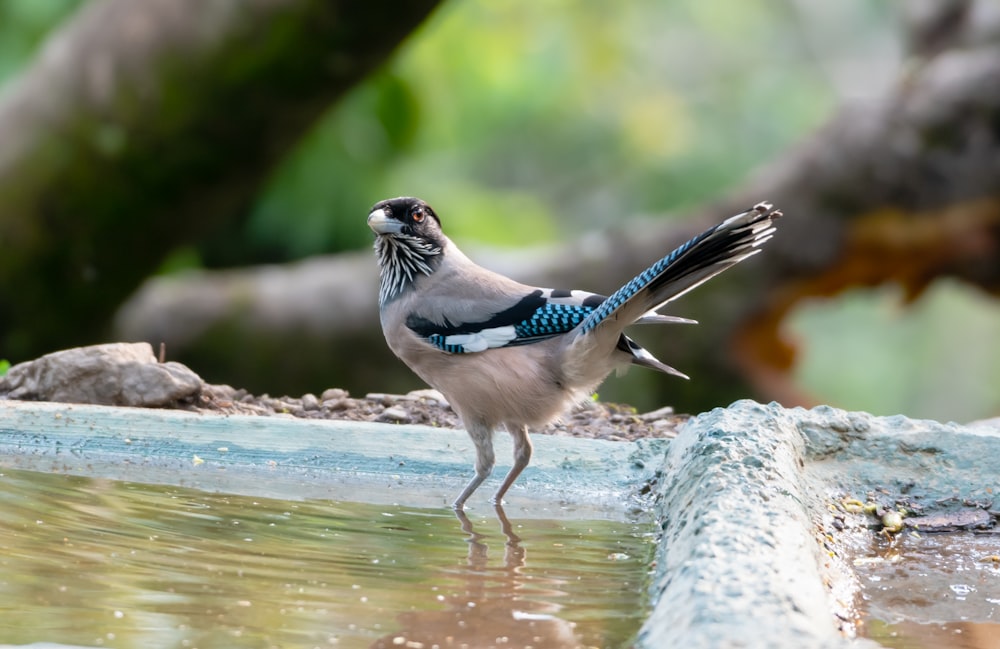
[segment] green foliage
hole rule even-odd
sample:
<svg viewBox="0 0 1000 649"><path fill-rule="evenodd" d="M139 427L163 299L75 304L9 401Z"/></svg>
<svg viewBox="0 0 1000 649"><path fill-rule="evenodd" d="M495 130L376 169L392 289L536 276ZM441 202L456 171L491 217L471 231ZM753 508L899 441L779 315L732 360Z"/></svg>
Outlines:
<svg viewBox="0 0 1000 649"><path fill-rule="evenodd" d="M167 275L200 268L202 267L202 262L201 257L197 249L192 246L184 246L173 251L160 265L155 274L160 275Z"/></svg>
<svg viewBox="0 0 1000 649"><path fill-rule="evenodd" d="M330 112L282 165L252 209L242 237L252 250L254 260L279 260L368 245L372 239L363 222L369 206L381 197L379 179L411 148L417 127L420 108L408 85L388 71L376 76L358 89L342 104Z"/></svg>
<svg viewBox="0 0 1000 649"><path fill-rule="evenodd" d="M10 362L5 359L0 359L0 376L4 376L7 372L11 366Z"/></svg>
<svg viewBox="0 0 1000 649"><path fill-rule="evenodd" d="M50 29L66 16L80 6L84 0L3 0L0 4L0 81L5 81L16 73L26 62Z"/></svg>
<svg viewBox="0 0 1000 649"><path fill-rule="evenodd" d="M569 236L642 213L666 211L710 200L824 120L837 103L837 89L823 65L837 65L843 56L884 59L890 11L879 3L857 2L824 11L756 1L659 3L651 0L609 6L598 3L495 3L484 0L463 0L444 4L385 68L330 111L275 174L239 232L226 232L225 239L240 246L246 259L273 261L366 246L371 242L363 220L369 206L381 198L406 194L422 196L438 208L450 234L461 241L517 246Z"/></svg>
<svg viewBox="0 0 1000 649"><path fill-rule="evenodd" d="M422 196L439 210L448 232L462 243L519 246L565 239L636 215L678 210L712 200L822 123L841 102L886 85L899 64L892 4L869 0L829 3L777 3L754 0L607 3L452 0L443 5L390 62L326 114L275 172L239 225L200 246L179 250L159 268L163 274L196 267L279 261L371 245L364 218L371 203L401 193ZM995 305L951 287L933 291L901 315L893 293L860 293L796 312L789 326L804 342L797 380L820 401L877 412L966 419L996 413L999 355L992 332L998 330ZM9 80L37 51L47 32L86 0L3 0L0 4L0 82ZM106 150L121 146L122 132L99 132L94 135ZM614 385L633 386L642 376L635 371ZM642 401L636 386L629 401ZM1 375L10 365L0 360Z"/></svg>
<svg viewBox="0 0 1000 649"><path fill-rule="evenodd" d="M554 239L568 225L580 231L643 212L663 211L708 200L821 121L835 103L836 90L828 70L846 53L860 60L884 60L884 53L872 50L884 39L891 9L868 0L822 8L736 0L711 3L641 1L609 8L601 3L491 3L484 0L454 0L443 5L392 62L331 110L276 172L238 228L227 231L179 264L235 265L280 260L364 246L370 241L362 217L371 202L390 195L418 194L443 207L451 231L465 238L508 246ZM48 32L87 0L4 0L0 5L0 82L10 79L38 49ZM127 134L109 128L92 134L103 150L119 150ZM260 46L281 47L278 37Z"/></svg>

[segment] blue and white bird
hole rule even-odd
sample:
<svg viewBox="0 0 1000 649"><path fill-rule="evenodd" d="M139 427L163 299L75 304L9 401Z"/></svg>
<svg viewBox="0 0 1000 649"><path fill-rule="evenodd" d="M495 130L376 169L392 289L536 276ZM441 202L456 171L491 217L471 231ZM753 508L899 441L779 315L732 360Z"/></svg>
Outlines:
<svg viewBox="0 0 1000 649"><path fill-rule="evenodd" d="M588 397L611 372L634 364L686 378L684 374L661 362L623 333L627 326L639 323L694 322L656 313L658 309L721 272L756 253L774 232L774 222L782 214L763 202L687 241L607 297L585 291L538 288L520 283L475 264L443 233L439 218L426 202L408 196L377 202L366 219L376 236L374 245L380 272L379 306L382 329L390 349L423 380L441 392L461 418L476 447L475 475L452 505L458 510L493 471L495 460L492 437L495 430L503 425L514 440L514 464L491 500L497 505L531 459L532 449L528 428L543 426L563 414L571 405Z"/></svg>

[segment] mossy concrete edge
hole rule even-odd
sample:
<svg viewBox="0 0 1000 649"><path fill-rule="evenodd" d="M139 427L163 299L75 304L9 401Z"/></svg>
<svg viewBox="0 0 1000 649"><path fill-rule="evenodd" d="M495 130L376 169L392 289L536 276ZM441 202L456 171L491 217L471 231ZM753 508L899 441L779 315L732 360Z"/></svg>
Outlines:
<svg viewBox="0 0 1000 649"><path fill-rule="evenodd" d="M825 406L809 410L743 400L691 419L668 449L657 494L656 515L663 531L652 592L653 610L639 634L638 645L644 649L742 647L777 649L831 649L882 646L865 639L852 639L850 613L857 595L857 580L836 537L826 532L833 504L845 497L864 498L866 493L907 494L918 488L926 498L990 500L1000 487L1000 428L997 424L963 425L845 411Z"/></svg>

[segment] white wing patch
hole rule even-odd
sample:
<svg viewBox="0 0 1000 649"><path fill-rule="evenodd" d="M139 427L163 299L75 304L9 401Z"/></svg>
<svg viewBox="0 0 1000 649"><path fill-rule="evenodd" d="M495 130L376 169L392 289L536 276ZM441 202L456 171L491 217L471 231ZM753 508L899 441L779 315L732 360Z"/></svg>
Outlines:
<svg viewBox="0 0 1000 649"><path fill-rule="evenodd" d="M492 348L504 347L518 336L513 325L507 326L484 329L478 332L448 335L444 337L444 344L451 346L461 346L465 352L480 352Z"/></svg>
<svg viewBox="0 0 1000 649"><path fill-rule="evenodd" d="M578 306L583 304L586 299L596 296L603 300L603 296L599 296L591 292L579 290L574 290L568 291L569 296L561 296L566 291L559 291L552 289L542 289L544 297L549 304L572 306ZM558 297L553 296L553 293L560 293Z"/></svg>

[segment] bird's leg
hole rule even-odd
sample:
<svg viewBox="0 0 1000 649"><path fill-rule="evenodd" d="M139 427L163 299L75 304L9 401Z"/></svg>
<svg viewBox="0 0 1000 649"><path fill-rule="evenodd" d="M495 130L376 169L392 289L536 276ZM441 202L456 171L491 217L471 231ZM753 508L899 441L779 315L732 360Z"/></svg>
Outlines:
<svg viewBox="0 0 1000 649"><path fill-rule="evenodd" d="M495 463L495 459L492 438L492 426L480 421L481 422L470 422L466 425L467 430L475 445L476 449L475 475L470 481L452 505L455 510L462 510L465 502L491 473Z"/></svg>
<svg viewBox="0 0 1000 649"><path fill-rule="evenodd" d="M504 479L502 484L492 498L492 503L500 505L504 495L530 461L532 453L532 446L527 426L522 425L515 427L510 427L509 431L513 439L514 445L514 464Z"/></svg>

